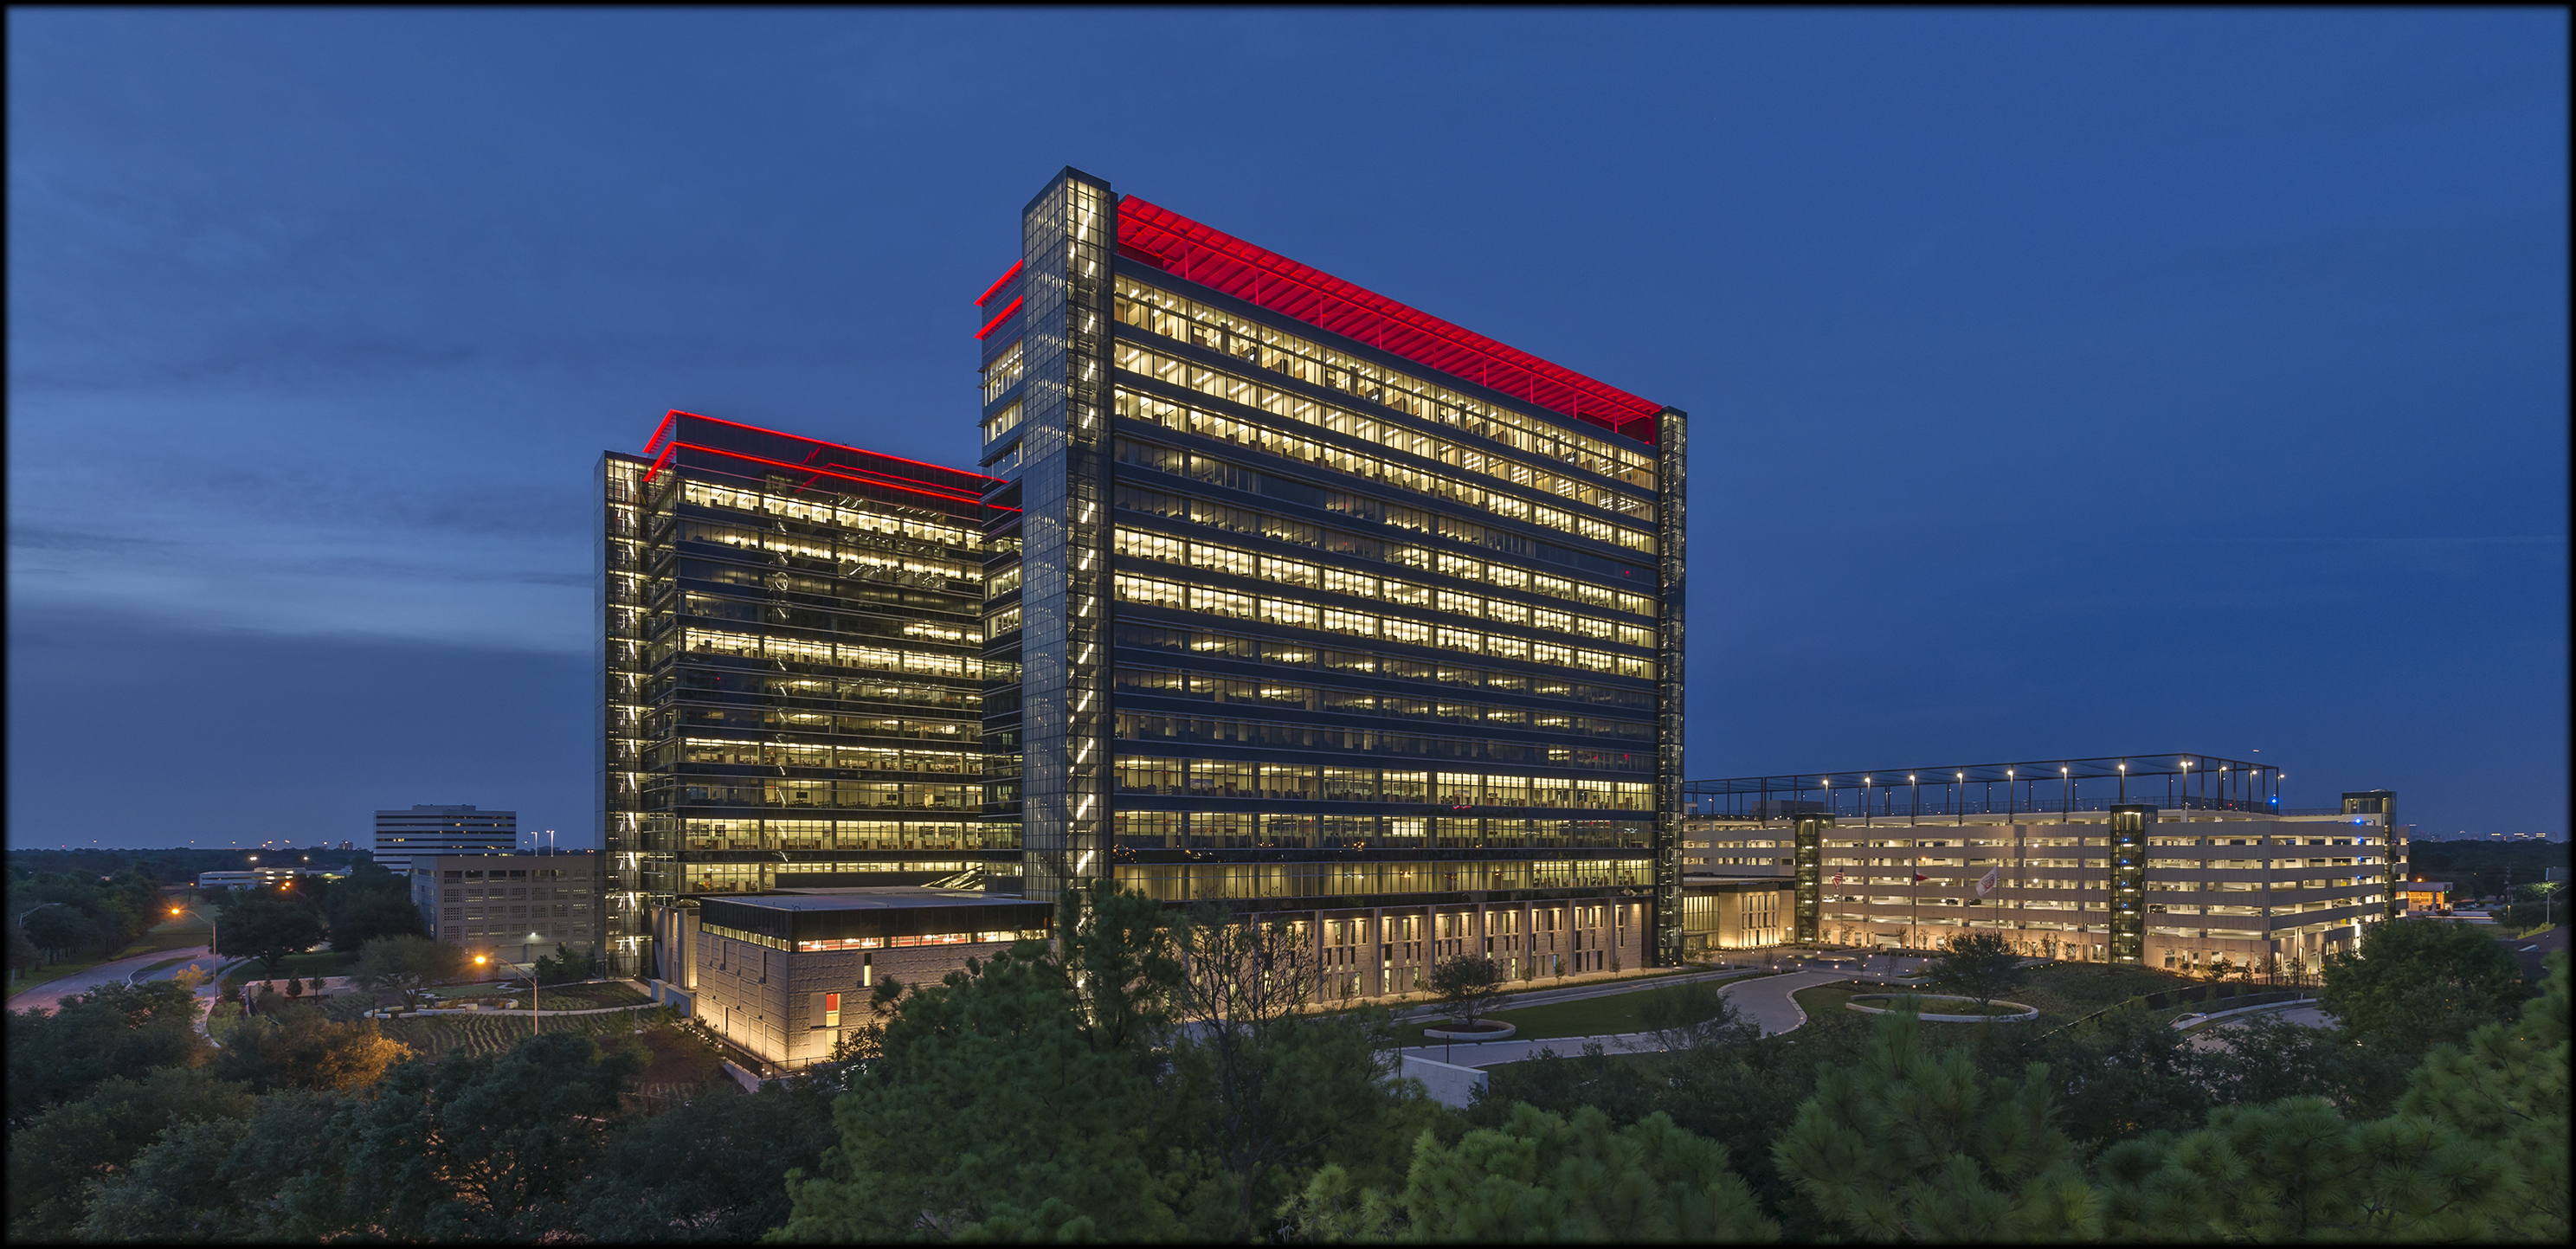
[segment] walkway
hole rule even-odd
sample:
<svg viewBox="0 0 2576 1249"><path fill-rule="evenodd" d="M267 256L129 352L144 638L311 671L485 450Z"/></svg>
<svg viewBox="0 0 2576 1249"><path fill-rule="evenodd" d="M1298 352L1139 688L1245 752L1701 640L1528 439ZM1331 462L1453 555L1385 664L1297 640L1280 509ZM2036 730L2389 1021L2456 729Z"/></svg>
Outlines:
<svg viewBox="0 0 2576 1249"><path fill-rule="evenodd" d="M1652 1032L1593 1036L1504 1041L1454 1045L1435 1044L1405 1048L1402 1053L1462 1066L1485 1067L1527 1060L1550 1048L1562 1056L1581 1052L1587 1043L1598 1043L1608 1052L1657 1052L1663 1047ZM1805 1022L1806 1016L1791 995L1805 988L1848 980L1850 975L1842 971L1797 972L1742 981L1725 985L1721 992L1767 1036L1793 1030ZM1658 983L1675 983L1671 977Z"/></svg>

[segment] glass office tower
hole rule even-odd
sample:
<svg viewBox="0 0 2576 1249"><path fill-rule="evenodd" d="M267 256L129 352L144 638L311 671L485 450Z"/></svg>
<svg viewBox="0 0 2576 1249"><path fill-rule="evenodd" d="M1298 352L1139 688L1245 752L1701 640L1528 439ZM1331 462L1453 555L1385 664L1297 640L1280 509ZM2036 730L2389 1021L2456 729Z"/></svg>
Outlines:
<svg viewBox="0 0 2576 1249"><path fill-rule="evenodd" d="M1214 901L1308 918L1345 995L1404 991L1440 958L1485 951L1530 976L1630 967L1678 956L1683 415L1066 171L1024 209L1019 257L978 301L987 513L984 732L994 752L986 815L1020 825L1027 896L1041 900L1103 874L1173 902Z"/></svg>
<svg viewBox="0 0 2576 1249"><path fill-rule="evenodd" d="M606 938L615 975L652 975L654 909L699 895L802 885L967 883L990 865L1017 874L1016 831L983 820L981 787L983 490L994 483L981 475L673 411L638 456L609 452L599 464L599 798L607 863Z"/></svg>

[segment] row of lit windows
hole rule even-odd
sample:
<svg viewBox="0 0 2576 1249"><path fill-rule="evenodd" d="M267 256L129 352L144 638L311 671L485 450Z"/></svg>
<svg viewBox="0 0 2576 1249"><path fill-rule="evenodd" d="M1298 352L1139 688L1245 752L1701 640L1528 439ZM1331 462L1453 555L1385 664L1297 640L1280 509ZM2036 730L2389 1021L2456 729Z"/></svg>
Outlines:
<svg viewBox="0 0 2576 1249"><path fill-rule="evenodd" d="M1452 737L1364 728L1120 712L1116 719L1116 736L1137 742L1186 742L1312 752L1352 753L1520 764L1537 764L1594 771L1652 772L1652 757L1644 751L1619 751L1583 747L1541 746L1479 738Z"/></svg>
<svg viewBox="0 0 2576 1249"><path fill-rule="evenodd" d="M1652 725L1642 722L1575 716L1565 713L1471 702L1441 702L1338 687L1289 684L1269 680L1255 681L1174 670L1122 666L1116 670L1117 688L1124 692L1347 714L1435 719L1459 723L1484 723L1637 741L1652 741Z"/></svg>
<svg viewBox="0 0 2576 1249"><path fill-rule="evenodd" d="M1518 764L1537 764L1597 771L1652 772L1653 762L1649 752L1554 746L1354 727L1240 720L1121 711L1116 716L1116 737L1137 742L1186 742L1308 752L1349 753Z"/></svg>
<svg viewBox="0 0 2576 1249"><path fill-rule="evenodd" d="M1497 456L1423 435L1403 425L1345 411L1220 370L1136 346L1122 344L1117 357L1118 367L1175 387L1183 387L1385 448L1649 522L1656 518L1653 502L1531 465L1527 460ZM1134 415L1122 406L1121 415Z"/></svg>
<svg viewBox="0 0 2576 1249"><path fill-rule="evenodd" d="M973 678L982 676L981 660L975 656L904 651L883 647L693 628L686 629L683 647L688 652L748 658L763 658L807 665L821 665L939 677Z"/></svg>
<svg viewBox="0 0 2576 1249"><path fill-rule="evenodd" d="M1117 787L1123 793L1214 798L1437 804L1457 808L1489 806L1645 811L1653 810L1652 783L1482 774L1323 767L1128 755L1116 757Z"/></svg>
<svg viewBox="0 0 2576 1249"><path fill-rule="evenodd" d="M1492 689L1633 711L1652 711L1656 703L1652 692L1573 682L1550 675L1440 663L1318 646L1300 641L1205 630L1120 623L1114 633L1118 647L1300 667L1319 667L1351 675Z"/></svg>
<svg viewBox="0 0 2576 1249"><path fill-rule="evenodd" d="M1024 616L1022 604L1014 603L987 616L985 622L985 635L990 638L1000 638L1022 627ZM1007 680L996 672L995 680Z"/></svg>
<svg viewBox="0 0 2576 1249"><path fill-rule="evenodd" d="M1318 607L1308 603L1252 595L1119 573L1113 580L1118 601L1239 619L1257 619L1276 626L1310 629L1416 645L1649 680L1654 678L1655 660L1629 655L1618 655L1367 612Z"/></svg>
<svg viewBox="0 0 2576 1249"><path fill-rule="evenodd" d="M870 545L845 542L837 544L822 536L756 530L700 521L683 521L678 527L677 540L716 543L744 550L784 554L831 564L838 575L850 578L890 572L965 581L979 581L983 572L980 565L895 553Z"/></svg>
<svg viewBox="0 0 2576 1249"><path fill-rule="evenodd" d="M899 935L891 937L860 937L797 941L794 950L804 953L963 944L999 944L1025 940L1047 940L1051 934L1046 928L1020 930L988 930L942 934ZM826 1013L837 1020L837 1010ZM838 998L836 993L822 996Z"/></svg>
<svg viewBox="0 0 2576 1249"><path fill-rule="evenodd" d="M1025 404L1020 401L1014 401L982 422L983 440L988 443L1015 429L1021 422Z"/></svg>
<svg viewBox="0 0 2576 1249"><path fill-rule="evenodd" d="M1122 277L1116 283L1115 317L1125 324L1210 349L1318 384L1344 390L1397 411L1456 427L1647 489L1654 489L1654 460L1650 455L1507 408L1488 404L1385 366L1344 354L1292 334Z"/></svg>
<svg viewBox="0 0 2576 1249"><path fill-rule="evenodd" d="M682 500L688 503L763 514L848 530L929 541L956 548L974 549L980 546L980 534L972 530L911 515L899 515L853 507L850 500L820 500L773 494L715 483L687 480L682 483Z"/></svg>
<svg viewBox="0 0 2576 1249"><path fill-rule="evenodd" d="M1129 486L1120 486L1115 493L1115 507L1343 555L1435 572L1442 575L1652 617L1652 598L1503 563L1346 533L1275 515ZM1386 504L1372 520L1425 532L1439 531L1466 541L1479 541L1486 535L1483 526ZM1327 505L1376 503L1369 498L1332 495Z"/></svg>
<svg viewBox="0 0 2576 1249"><path fill-rule="evenodd" d="M1493 597L1447 590L1393 578L1256 553L1217 544L1190 542L1147 531L1117 528L1114 549L1119 554L1356 597L1383 600L1394 603L1642 647L1654 645L1653 629Z"/></svg>
<svg viewBox="0 0 2576 1249"><path fill-rule="evenodd" d="M983 402L989 404L1018 382L1023 374L1022 341L1013 341L982 373L982 386Z"/></svg>
<svg viewBox="0 0 2576 1249"><path fill-rule="evenodd" d="M773 600L754 600L690 592L681 596L681 614L706 620L735 622L744 625L778 625L827 633L837 638L882 638L970 647L981 641L981 633L972 626L919 617L899 621L878 613L858 614L827 612L818 607L781 604ZM670 595L664 593L652 627L657 633L668 627ZM713 561L682 561L705 568L722 567ZM958 601L952 608L964 612L968 604Z"/></svg>
<svg viewBox="0 0 2576 1249"><path fill-rule="evenodd" d="M646 792L647 805L661 810L676 805L754 806L845 809L903 808L950 811L980 809L983 799L981 784L866 782L764 778L755 780L694 776L656 777Z"/></svg>
<svg viewBox="0 0 2576 1249"><path fill-rule="evenodd" d="M1495 515L1537 525L1651 555L1655 550L1655 537L1650 533L1477 487L1432 470L1417 468L1307 437L1265 424L1237 419L1143 395L1123 388L1116 392L1117 415L1205 437L1488 511ZM1226 375L1196 370L1214 380ZM1629 512L1652 506L1638 502Z"/></svg>
<svg viewBox="0 0 2576 1249"><path fill-rule="evenodd" d="M1433 534L1514 557L1522 564L1555 564L1643 586L1651 583L1651 574L1636 565L1528 537L1517 530L1464 519L1460 511L1412 508L1365 492L1328 489L1297 478L1257 470L1223 458L1122 437L1113 441L1116 462L1234 491L1265 495L1331 512L1337 516L1419 534ZM1427 552L1418 554L1389 542L1383 552L1369 549L1376 543L1336 531L1324 531L1319 546L1334 553L1428 568ZM1210 521L1239 532L1258 532L1252 525Z"/></svg>
<svg viewBox="0 0 2576 1249"><path fill-rule="evenodd" d="M966 721L843 715L799 710L684 705L661 712L653 729L657 737L676 736L684 725L717 731L849 736L926 740L973 745L981 739L980 718ZM842 683L843 697L853 699L886 697L897 701L930 702L937 697L966 710L960 713L980 716L981 695L943 686L907 686L898 688L899 698L874 683Z"/></svg>
<svg viewBox="0 0 2576 1249"><path fill-rule="evenodd" d="M1151 865L1120 864L1116 870L1118 883L1158 900L1362 897L1391 894L1502 890L1640 887L1652 884L1651 860L1362 862Z"/></svg>
<svg viewBox="0 0 2576 1249"><path fill-rule="evenodd" d="M1308 848L1399 851L1432 848L1645 849L1651 845L1652 822L1630 819L1332 816L1235 812L1123 810L1112 815L1115 844L1128 848Z"/></svg>
<svg viewBox="0 0 2576 1249"><path fill-rule="evenodd" d="M980 769L980 757L959 751L900 750L879 747L743 741L720 739L690 738L684 742L666 744L666 763L837 769L859 771L967 774Z"/></svg>

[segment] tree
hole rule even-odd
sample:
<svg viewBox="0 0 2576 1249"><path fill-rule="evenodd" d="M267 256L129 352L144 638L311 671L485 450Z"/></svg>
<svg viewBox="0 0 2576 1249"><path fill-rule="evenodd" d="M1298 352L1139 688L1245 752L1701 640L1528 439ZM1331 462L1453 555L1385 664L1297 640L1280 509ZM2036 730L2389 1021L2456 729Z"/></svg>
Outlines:
<svg viewBox="0 0 2576 1249"><path fill-rule="evenodd" d="M1287 1211L1300 1239L1337 1241L1394 1238L1417 1241L1486 1242L1529 1240L1632 1242L1666 1240L1730 1242L1774 1240L1779 1227L1762 1215L1743 1181L1729 1169L1725 1147L1682 1130L1661 1113L1619 1130L1596 1108L1579 1109L1570 1119L1520 1104L1502 1127L1474 1129L1450 1147L1427 1129L1416 1138L1413 1166L1400 1193L1360 1187L1338 1164L1323 1167Z"/></svg>
<svg viewBox="0 0 2576 1249"><path fill-rule="evenodd" d="M393 1067L365 1100L349 1102L327 1130L334 1158L331 1172L292 1179L281 1189L282 1235L293 1239L336 1238L361 1231L398 1240L532 1239L546 1231L604 1148L623 1094L646 1059L639 1043L604 1050L582 1033L552 1032L531 1038L494 1057L452 1051L435 1062L412 1058Z"/></svg>
<svg viewBox="0 0 2576 1249"><path fill-rule="evenodd" d="M2301 1097L2323 1098L2346 1118L2367 1119L2388 1115L2405 1092L2419 1058L2382 1034L2315 1028L2271 1016L2257 1015L2238 1018L2212 1034L2211 1045L2196 1059L2212 1105L2265 1104ZM2166 1124L2179 1131L2192 1125Z"/></svg>
<svg viewBox="0 0 2576 1249"><path fill-rule="evenodd" d="M1973 999L1982 1011L1991 1007L1993 1000L2017 986L2025 975L2022 959L1999 932L1974 932L1951 938L1944 949L1933 958L1929 969L1935 981Z"/></svg>
<svg viewBox="0 0 2576 1249"><path fill-rule="evenodd" d="M745 1095L723 1081L679 1107L622 1126L572 1198L577 1230L601 1242L748 1242L786 1221L791 1210L784 1178L790 1170L816 1168L835 1139L831 1104L838 1090L824 1081L795 1076Z"/></svg>
<svg viewBox="0 0 2576 1249"><path fill-rule="evenodd" d="M2436 1047L2414 1074L2411 1088L2397 1106L2400 1113L2426 1118L2472 1139L2486 1142L2519 1165L2524 1183L2501 1198L2494 1216L2500 1235L2546 1242L2567 1240L2570 1234L2569 1143L2570 1000L2568 955L2553 953L2543 994L2527 1002L2517 1020L2482 1027L2461 1045Z"/></svg>
<svg viewBox="0 0 2576 1249"><path fill-rule="evenodd" d="M1429 984L1448 1010L1450 1019L1463 1027L1473 1029L1483 1015L1492 1009L1506 980L1505 968L1497 961L1478 955L1467 955L1448 960L1436 966Z"/></svg>
<svg viewBox="0 0 2576 1249"><path fill-rule="evenodd" d="M2296 1098L2268 1105L2226 1106L2213 1111L2209 1127L2189 1134L2159 1133L2106 1150L2099 1164L2106 1228L2117 1240L2224 1239L2269 1242L2312 1239L2434 1240L2487 1239L2495 1233L2487 1212L2514 1174L2492 1149L2424 1119L2405 1117L2351 1124L2321 1098Z"/></svg>
<svg viewBox="0 0 2576 1249"><path fill-rule="evenodd" d="M82 1100L53 1105L10 1136L7 1185L10 1237L18 1241L67 1239L83 1216L91 1183L122 1173L159 1134L176 1124L213 1117L243 1118L251 1112L251 1099L241 1085L217 1080L202 1068L161 1067L133 1079L112 1076Z"/></svg>
<svg viewBox="0 0 2576 1249"><path fill-rule="evenodd" d="M1644 992L1640 1000L1639 1020L1665 1052L1676 1053L1711 1048L1729 1049L1745 1045L1760 1037L1760 1027L1743 1017L1724 994L1722 985L1707 980Z"/></svg>
<svg viewBox="0 0 2576 1249"><path fill-rule="evenodd" d="M286 956L304 951L321 941L326 933L322 920L311 905L282 887L241 890L223 911L216 935L220 954L257 958L272 979Z"/></svg>
<svg viewBox="0 0 2576 1249"><path fill-rule="evenodd" d="M884 1032L882 1054L858 1074L833 1109L838 1139L814 1172L790 1171L786 1187L794 1210L776 1238L811 1241L931 1238L1182 1239L1193 1230L1174 1209L1207 1175L1205 1166L1169 1155L1175 1119L1188 1115L1202 1095L1166 1096L1173 1072L1153 1056L1165 1038L1133 1028L1122 1039L1115 1012L1083 1013L1073 980L1049 949L1030 941L911 993Z"/></svg>
<svg viewBox="0 0 2576 1249"><path fill-rule="evenodd" d="M400 993L407 1007L417 1008L419 993L430 985L450 981L463 973L465 964L463 950L421 937L397 936L373 939L362 949L355 975L359 984L373 989Z"/></svg>
<svg viewBox="0 0 2576 1249"><path fill-rule="evenodd" d="M1179 1001L1186 1040L1178 1049L1175 1062L1203 1072L1214 1093L1213 1117L1205 1144L1234 1200L1229 1239L1252 1239L1262 1231L1256 1220L1291 1196L1328 1147L1371 1131L1391 1102L1384 1087L1389 1023L1384 1010L1370 1007L1326 1016L1305 1011L1320 982L1320 963L1304 926L1237 917L1218 910L1200 910L1181 928Z"/></svg>
<svg viewBox="0 0 2576 1249"><path fill-rule="evenodd" d="M219 1077L243 1082L256 1094L283 1088L354 1090L374 1084L391 1065L410 1055L410 1048L382 1036L374 1020L331 1021L318 1007L298 1004L244 1020L231 1030L211 1066Z"/></svg>
<svg viewBox="0 0 2576 1249"><path fill-rule="evenodd" d="M2357 954L2328 953L2319 1004L2352 1032L2383 1037L2410 1054L2422 1054L2439 1042L2459 1042L2487 1024L2510 1020L2530 994L2518 965L2502 944L2467 925L2435 919L2398 919L2369 927Z"/></svg>
<svg viewBox="0 0 2576 1249"><path fill-rule="evenodd" d="M341 1094L288 1091L255 1098L248 1118L209 1118L176 1124L138 1155L125 1173L109 1177L96 1190L78 1232L83 1240L139 1243L272 1241L311 1237L297 1220L311 1210L319 1196L336 1191L341 1163L332 1131L334 1119L351 1105Z"/></svg>
<svg viewBox="0 0 2576 1249"><path fill-rule="evenodd" d="M40 969L42 962L41 953L22 927L14 922L8 926L8 965L13 975Z"/></svg>
<svg viewBox="0 0 2576 1249"><path fill-rule="evenodd" d="M11 1012L8 1023L6 1096L10 1124L20 1125L48 1105L82 1099L112 1077L139 1078L154 1067L197 1065L204 1062L211 1049L193 1028L197 1006L191 987L168 980L137 985L111 984L63 1000L54 1011Z"/></svg>
<svg viewBox="0 0 2576 1249"><path fill-rule="evenodd" d="M324 901L332 949L343 953L360 952L368 942L384 936L428 936L422 915L412 898L409 880L369 861L355 863L348 878L330 885Z"/></svg>
<svg viewBox="0 0 2576 1249"><path fill-rule="evenodd" d="M1829 1218L1865 1238L1968 1241L2073 1239L2093 1235L2098 1219L2072 1143L2052 1125L2051 1081L2045 1064L2030 1064L2021 1080L1982 1080L1965 1050L1930 1051L1920 1041L1920 1020L1900 1011L1879 1017L1859 1066L1820 1069L1817 1089L1773 1148L1774 1162Z"/></svg>
<svg viewBox="0 0 2576 1249"><path fill-rule="evenodd" d="M582 982L593 978L597 973L598 961L592 948L566 945L559 948L554 955L537 958L534 964L534 971L539 985L547 985Z"/></svg>
<svg viewBox="0 0 2576 1249"><path fill-rule="evenodd" d="M95 917L68 903L36 908L24 916L24 928L28 937L42 953L38 966L44 961L61 962L72 951L103 943L102 926Z"/></svg>

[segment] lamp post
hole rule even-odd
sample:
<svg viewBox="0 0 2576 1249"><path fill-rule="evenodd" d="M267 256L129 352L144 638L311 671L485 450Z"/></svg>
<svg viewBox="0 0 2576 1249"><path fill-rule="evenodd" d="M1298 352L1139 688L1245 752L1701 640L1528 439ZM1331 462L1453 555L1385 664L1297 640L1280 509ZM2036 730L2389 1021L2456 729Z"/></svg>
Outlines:
<svg viewBox="0 0 2576 1249"><path fill-rule="evenodd" d="M541 1013L538 993L539 980L533 960L528 966L532 1023L532 1037L541 1034ZM491 962L497 962L516 971L520 964L506 960L500 960L478 953L473 960L479 966ZM529 939L532 943L541 939L538 934L530 932Z"/></svg>
<svg viewBox="0 0 2576 1249"><path fill-rule="evenodd" d="M207 948L210 957L220 957L217 941L217 922L212 915L206 915L209 925L209 939ZM170 912L174 917L189 913L204 914L198 907L171 907Z"/></svg>

